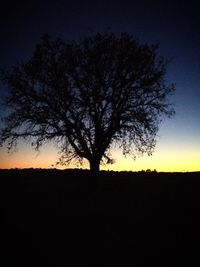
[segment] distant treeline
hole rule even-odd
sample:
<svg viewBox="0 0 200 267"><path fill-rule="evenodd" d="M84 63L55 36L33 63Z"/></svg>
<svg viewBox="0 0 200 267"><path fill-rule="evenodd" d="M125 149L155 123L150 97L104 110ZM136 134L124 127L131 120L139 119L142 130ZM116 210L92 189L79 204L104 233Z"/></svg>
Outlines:
<svg viewBox="0 0 200 267"><path fill-rule="evenodd" d="M9 169L0 169L0 172L12 172L16 171L25 172L48 172L71 173L77 173L81 174L82 173L87 174L85 173L90 173L90 170L86 169L72 168L62 169L64 170L53 168L15 168L11 168ZM108 173L123 174L127 174L148 173L152 173L171 174L183 174L193 173L197 174L200 173L200 171L196 171L188 172L189 171L183 172L162 172L158 172L155 168L154 170L148 169L144 170L138 171L122 171L104 170L100 171L100 173Z"/></svg>
<svg viewBox="0 0 200 267"><path fill-rule="evenodd" d="M136 172L132 171L100 171L98 175L92 174L89 170L83 169L67 169L63 170L55 169L45 169L39 168L33 169L35 168L20 169L14 168L16 169L0 169L0 177L18 177L35 178L37 179L46 177L47 178L55 179L58 178L65 178L68 180L74 179L83 181L86 180L89 182L98 178L99 181L121 180L124 182L129 180L130 181L147 179L156 180L165 179L174 180L178 179L200 178L200 172L157 172L156 170L150 171L152 170L144 170Z"/></svg>

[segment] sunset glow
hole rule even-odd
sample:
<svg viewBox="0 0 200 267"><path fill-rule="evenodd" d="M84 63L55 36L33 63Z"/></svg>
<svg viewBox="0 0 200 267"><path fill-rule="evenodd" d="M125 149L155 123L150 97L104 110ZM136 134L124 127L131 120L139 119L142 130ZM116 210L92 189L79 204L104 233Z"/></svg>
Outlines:
<svg viewBox="0 0 200 267"><path fill-rule="evenodd" d="M188 148L176 148L175 147L173 151L170 147L167 149L163 149L158 145L153 155L151 156L145 156L138 158L134 161L131 157L124 157L120 151L113 151L113 157L117 162L111 165L101 166L101 170L128 171L154 170L168 172L177 172L200 171L200 146L189 150ZM15 153L8 155L5 150L1 150L0 155L0 169L9 168L50 168L54 167L58 156L57 152L53 146L49 145L49 147L42 148L39 154L31 150L31 147L27 146ZM62 169L67 168L78 168L89 169L89 167L86 161L85 164L81 166L76 165L62 166L58 166L56 167Z"/></svg>

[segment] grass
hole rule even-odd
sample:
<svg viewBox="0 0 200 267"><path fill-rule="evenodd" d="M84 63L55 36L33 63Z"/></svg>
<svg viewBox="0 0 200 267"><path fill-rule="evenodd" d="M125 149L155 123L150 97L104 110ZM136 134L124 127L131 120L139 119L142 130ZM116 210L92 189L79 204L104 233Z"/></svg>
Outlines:
<svg viewBox="0 0 200 267"><path fill-rule="evenodd" d="M199 262L200 240L200 221L199 217L200 205L200 172L192 173L167 173L145 172L134 173L128 172L101 172L98 178L98 184L94 184L95 178L88 171L72 170L65 171L53 170L39 170L30 169L26 170L0 170L0 177L1 189L3 189L1 205L2 211L2 253L1 264L19 264L24 263L28 266L42 266L46 265L63 266L70 264L128 264L150 266L157 264L161 266L170 266L175 263L178 267L184 264L192 266Z"/></svg>

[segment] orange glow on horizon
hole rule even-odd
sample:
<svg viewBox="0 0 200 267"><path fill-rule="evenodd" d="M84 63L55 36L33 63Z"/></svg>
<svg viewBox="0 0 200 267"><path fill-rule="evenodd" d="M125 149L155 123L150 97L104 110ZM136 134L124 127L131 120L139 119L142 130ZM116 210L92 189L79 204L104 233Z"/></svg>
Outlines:
<svg viewBox="0 0 200 267"><path fill-rule="evenodd" d="M134 161L131 157L124 158L124 156L118 151L113 151L113 158L116 159L116 163L111 165L101 166L101 170L128 171L135 171L148 170L146 169L168 172L175 172L200 171L200 150L193 150L189 151L179 150L174 149L173 153L169 150L160 150L160 152L158 148L152 156L145 156L138 158ZM35 152L28 148L24 147L24 149L10 155L4 150L0 150L0 169L21 168L53 168L58 156L54 148L50 146L43 149L38 156ZM60 169L71 168L75 168L79 167L85 169L89 169L89 165L87 162L82 166L73 165L65 166L56 167Z"/></svg>

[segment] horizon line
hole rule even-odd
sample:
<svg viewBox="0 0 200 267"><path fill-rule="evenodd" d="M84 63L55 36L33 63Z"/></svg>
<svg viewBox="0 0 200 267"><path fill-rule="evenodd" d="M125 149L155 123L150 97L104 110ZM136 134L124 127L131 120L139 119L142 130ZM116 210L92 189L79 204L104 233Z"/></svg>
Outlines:
<svg viewBox="0 0 200 267"><path fill-rule="evenodd" d="M6 171L17 170L21 171L26 170L42 170L46 171L49 170L66 171L86 171L90 172L90 169L78 168L67 168L63 169L55 168L41 168L43 167L36 168L32 167L24 168L13 167L11 168L0 168L0 171ZM118 173L122 172L137 173L143 172L148 173L200 173L200 170L196 171L158 171L154 169L155 170L147 169L145 170L110 170L101 170L98 172L114 172Z"/></svg>

